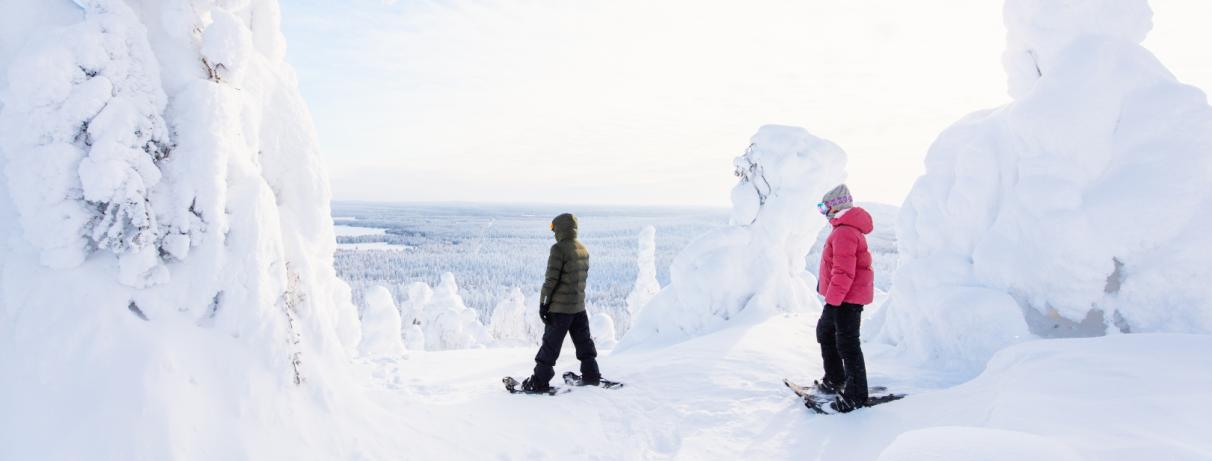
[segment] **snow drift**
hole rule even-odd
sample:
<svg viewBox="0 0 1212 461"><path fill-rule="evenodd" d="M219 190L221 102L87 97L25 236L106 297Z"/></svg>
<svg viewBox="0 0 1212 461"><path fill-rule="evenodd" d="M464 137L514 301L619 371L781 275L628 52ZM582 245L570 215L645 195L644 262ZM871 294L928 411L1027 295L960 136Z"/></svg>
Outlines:
<svg viewBox="0 0 1212 461"><path fill-rule="evenodd" d="M354 450L350 433L330 430L338 409L355 411L360 394L347 392L346 370L360 331L348 287L336 278L332 264L334 244L327 180L320 163L311 122L284 54L277 3L271 0L131 2L104 0L69 2L6 0L0 54L0 299L0 362L9 378L0 381L0 442L6 459L227 459L305 457L350 458Z"/></svg>
<svg viewBox="0 0 1212 461"><path fill-rule="evenodd" d="M1206 262L1212 259L1212 191L1206 184L1212 173L1212 112L1200 90L1178 82L1156 58L1139 44L1152 25L1146 0L1080 1L1008 0L1005 5L1008 45L1004 56L1012 104L968 116L942 133L927 154L927 173L918 180L903 206L898 225L901 261L890 302L883 311L880 339L897 344L919 358L960 366L979 366L999 348L1031 337L1084 336L1121 332L1212 332L1212 267Z"/></svg>
<svg viewBox="0 0 1212 461"><path fill-rule="evenodd" d="M821 308L815 292L816 278L805 270L805 258L819 229L827 223L815 207L824 193L844 180L845 153L836 144L812 135L802 128L769 125L759 128L745 154L735 160L736 173L741 179L732 191L732 225L708 234L694 241L676 257L671 267L671 282L638 315L620 345L620 349L650 341L676 341L708 331L743 314L756 319L776 313Z"/></svg>

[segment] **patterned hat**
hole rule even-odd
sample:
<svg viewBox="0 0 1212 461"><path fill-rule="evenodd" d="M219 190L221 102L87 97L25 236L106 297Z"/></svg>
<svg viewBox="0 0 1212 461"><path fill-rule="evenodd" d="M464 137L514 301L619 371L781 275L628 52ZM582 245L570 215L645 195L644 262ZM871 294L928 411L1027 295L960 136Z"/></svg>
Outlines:
<svg viewBox="0 0 1212 461"><path fill-rule="evenodd" d="M853 200L850 192L848 188L845 184L841 184L825 194L822 200L822 204L828 207L827 217L833 218L837 212L853 207Z"/></svg>

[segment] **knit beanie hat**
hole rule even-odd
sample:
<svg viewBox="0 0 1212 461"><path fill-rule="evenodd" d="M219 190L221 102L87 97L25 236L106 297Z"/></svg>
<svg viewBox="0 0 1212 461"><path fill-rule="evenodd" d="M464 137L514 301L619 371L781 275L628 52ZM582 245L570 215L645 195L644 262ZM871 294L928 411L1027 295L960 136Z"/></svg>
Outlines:
<svg viewBox="0 0 1212 461"><path fill-rule="evenodd" d="M826 215L831 219L835 217L837 212L853 207L853 200L850 192L848 188L845 184L841 184L824 195L822 202L825 206L829 207L829 211Z"/></svg>

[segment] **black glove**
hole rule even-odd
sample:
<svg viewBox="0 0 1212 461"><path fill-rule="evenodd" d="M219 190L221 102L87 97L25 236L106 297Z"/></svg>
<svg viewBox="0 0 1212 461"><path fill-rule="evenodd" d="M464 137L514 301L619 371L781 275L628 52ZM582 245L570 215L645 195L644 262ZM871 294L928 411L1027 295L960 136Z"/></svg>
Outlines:
<svg viewBox="0 0 1212 461"><path fill-rule="evenodd" d="M551 318L550 319L549 304L540 304L540 318L545 325L550 324Z"/></svg>

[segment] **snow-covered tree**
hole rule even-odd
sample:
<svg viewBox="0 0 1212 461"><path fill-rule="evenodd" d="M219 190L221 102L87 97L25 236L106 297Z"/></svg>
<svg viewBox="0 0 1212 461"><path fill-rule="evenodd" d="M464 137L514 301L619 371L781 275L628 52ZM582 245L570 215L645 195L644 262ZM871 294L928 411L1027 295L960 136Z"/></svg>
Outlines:
<svg viewBox="0 0 1212 461"><path fill-rule="evenodd" d="M492 311L489 329L492 335L500 345L527 345L536 344L542 333L542 325L532 323L530 317L526 315L526 309L525 297L520 289L514 288L507 299L501 301Z"/></svg>
<svg viewBox="0 0 1212 461"><path fill-rule="evenodd" d="M462 349L485 345L491 341L491 336L488 331L478 319L477 313L467 307L458 292L458 286L453 273L444 273L440 285L434 289L432 299L424 308L424 319L421 324L425 337L427 350Z"/></svg>
<svg viewBox="0 0 1212 461"><path fill-rule="evenodd" d="M285 56L276 0L135 2L122 0L32 1L2 0L5 29L0 32L0 200L0 330L0 361L9 379L0 379L0 443L7 457L22 459L174 458L185 452L216 459L303 457L347 458L354 440L343 433L317 441L303 436L322 432L366 401L347 385L347 364L360 330L348 287L336 278L332 263L334 244L328 186L310 119ZM206 421L203 431L177 422ZM52 434L85 435L64 443Z"/></svg>
<svg viewBox="0 0 1212 461"><path fill-rule="evenodd" d="M991 354L1009 344L1038 336L1085 336L1119 332L1212 332L1212 250L1212 189L1207 186L1212 167L1212 112L1202 91L1181 83L1140 43L1151 27L1151 14L1146 0L1008 0L1004 6L1008 41L1004 59L1013 103L967 116L941 134L926 156L927 173L917 180L898 218L901 262L890 301L875 322L883 325L880 339L897 345L925 362L979 370Z"/></svg>
<svg viewBox="0 0 1212 461"><path fill-rule="evenodd" d="M590 315L590 329L595 346L600 349L613 349L617 344L615 324L612 318L604 313L598 312Z"/></svg>
<svg viewBox="0 0 1212 461"><path fill-rule="evenodd" d="M846 155L836 144L812 135L802 128L769 125L761 127L753 137L746 153L734 162L740 181L732 190L732 225L710 233L694 241L675 258L671 268L671 282L638 315L619 345L624 348L650 341L665 342L683 339L717 328L725 322L741 315L764 316L775 313L821 308L815 294L815 277L805 270L805 258L819 230L827 223L814 206L827 190L843 182Z"/></svg>
<svg viewBox="0 0 1212 461"><path fill-rule="evenodd" d="M366 293L365 304L361 317L362 335L359 350L362 356L371 357L377 356L386 357L399 357L405 353L405 349L401 334L401 322L399 311L391 294L387 289L381 286L374 286Z"/></svg>
<svg viewBox="0 0 1212 461"><path fill-rule="evenodd" d="M162 180L158 164L172 154L171 142L163 116L168 99L161 87L158 63L148 43L147 32L130 7L120 1L98 1L86 2L82 21L44 32L46 38L29 42L6 66L10 78L1 98L6 102L0 114L0 142L5 153L4 169L26 239L39 251L42 263L54 268L70 268L80 265L93 253L103 251L118 256L121 282L137 288L167 280L160 254L171 257L176 242L161 221L185 212L152 196Z"/></svg>
<svg viewBox="0 0 1212 461"><path fill-rule="evenodd" d="M399 304L403 339L406 347L410 350L424 350L426 342L422 323L426 305L433 299L433 290L425 282L414 282L406 285L404 289L407 295L407 300Z"/></svg>
<svg viewBox="0 0 1212 461"><path fill-rule="evenodd" d="M661 288L657 278L656 260L655 227L647 226L641 230L638 239L637 262L637 275L632 289L626 299L626 308L624 318L619 319L619 331L624 334L629 330L632 321L641 309L657 295Z"/></svg>

